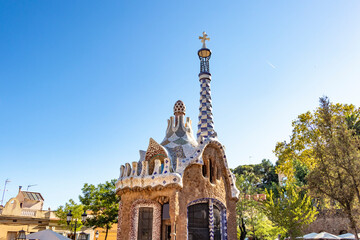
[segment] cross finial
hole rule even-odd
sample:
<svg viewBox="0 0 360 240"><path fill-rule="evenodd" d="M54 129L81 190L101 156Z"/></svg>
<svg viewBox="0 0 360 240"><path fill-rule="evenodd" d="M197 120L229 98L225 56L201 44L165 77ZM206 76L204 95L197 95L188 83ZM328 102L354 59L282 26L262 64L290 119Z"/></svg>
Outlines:
<svg viewBox="0 0 360 240"><path fill-rule="evenodd" d="M202 48L206 48L206 42L204 41L210 41L210 39L204 30L202 38L200 35L199 38L200 40L201 38L201 41L203 44Z"/></svg>

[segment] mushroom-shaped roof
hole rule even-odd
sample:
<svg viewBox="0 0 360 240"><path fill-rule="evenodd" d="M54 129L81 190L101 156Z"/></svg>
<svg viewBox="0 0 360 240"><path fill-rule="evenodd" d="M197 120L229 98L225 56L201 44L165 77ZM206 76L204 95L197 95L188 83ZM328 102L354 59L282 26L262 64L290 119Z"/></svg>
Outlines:
<svg viewBox="0 0 360 240"><path fill-rule="evenodd" d="M186 107L184 103L180 100L179 100L175 103L174 108L174 115L176 116L181 115L185 115L186 109Z"/></svg>

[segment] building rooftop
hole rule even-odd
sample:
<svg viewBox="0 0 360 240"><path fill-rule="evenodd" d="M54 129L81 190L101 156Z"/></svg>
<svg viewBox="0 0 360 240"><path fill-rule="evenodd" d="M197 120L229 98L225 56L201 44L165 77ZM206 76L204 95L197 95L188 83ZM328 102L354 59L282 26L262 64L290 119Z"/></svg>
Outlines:
<svg viewBox="0 0 360 240"><path fill-rule="evenodd" d="M24 198L25 199L39 201L44 201L44 200L41 194L37 192L31 192L25 191L21 191L22 194Z"/></svg>

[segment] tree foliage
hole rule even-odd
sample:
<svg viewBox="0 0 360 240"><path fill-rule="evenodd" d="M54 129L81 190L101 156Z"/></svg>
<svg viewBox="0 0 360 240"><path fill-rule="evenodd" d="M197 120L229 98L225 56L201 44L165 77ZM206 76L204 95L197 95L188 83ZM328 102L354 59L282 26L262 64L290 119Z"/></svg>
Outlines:
<svg viewBox="0 0 360 240"><path fill-rule="evenodd" d="M84 209L83 205L75 203L75 202L72 198L68 201L70 202L65 204L65 206L61 206L56 210L55 214L59 219L59 224L64 226L72 232L75 230L75 224L73 224L67 225L66 219L68 214L71 209L73 217L73 220L77 219L76 227L76 231L80 231L83 225L81 221L81 215L83 214L84 210Z"/></svg>
<svg viewBox="0 0 360 240"><path fill-rule="evenodd" d="M321 197L325 197L335 201L345 212L350 220L352 228L357 232L356 226L357 206L360 201L360 175L358 174L360 170L360 143L359 139L360 129L360 110L353 105L331 103L327 97L322 97L320 100L320 106L313 113L309 112L299 115L297 119L292 123L293 131L289 142L281 142L276 145L275 152L278 157L279 163L277 171L287 176L288 181L309 187L311 193Z"/></svg>
<svg viewBox="0 0 360 240"><path fill-rule="evenodd" d="M360 179L359 175L360 167L360 144L359 137L356 133L356 127L352 129L347 117L336 115L327 98L320 98L320 107L318 111L318 117L319 121L312 127L317 129L319 133L314 142L314 152L316 163L316 167L310 172L308 177L309 187L316 193L320 195L324 195L336 201L345 212L350 220L351 226L357 234L356 220L357 212L356 206L360 199L360 194L359 190L360 184Z"/></svg>
<svg viewBox="0 0 360 240"><path fill-rule="evenodd" d="M278 178L276 173L275 170L275 166L267 159L263 159L261 163L260 164L242 165L239 166L235 168L233 172L238 175L241 176L245 176L244 181L248 182L253 188L256 192L262 192L266 188L271 188L273 184L278 182Z"/></svg>
<svg viewBox="0 0 360 240"><path fill-rule="evenodd" d="M285 175L290 182L296 182L297 166L301 166L302 171L309 172L315 168L316 164L314 149L316 143L321 134L318 127L322 120L320 116L321 106L314 113L308 112L299 115L292 123L293 130L289 142L284 141L277 143L274 151L278 159L277 173L280 172ZM359 120L355 117L360 115L360 109L356 109L354 105L340 104L329 104L332 116L344 119L348 118L349 125L353 125L354 128L360 126Z"/></svg>
<svg viewBox="0 0 360 240"><path fill-rule="evenodd" d="M84 208L91 211L91 217L89 217L86 224L93 228L102 228L106 229L105 240L107 237L108 231L112 226L112 224L117 222L118 213L118 209L119 199L115 192L115 186L116 180L114 179L109 182L109 180L103 184L99 184L96 186L92 184L88 184L86 183L82 189L82 196L79 196L80 201L84 206Z"/></svg>
<svg viewBox="0 0 360 240"><path fill-rule="evenodd" d="M274 239L276 235L276 231L274 226L267 218L264 214L260 202L261 199L257 197L259 193L263 192L261 188L259 188L259 182L261 182L261 178L255 174L253 170L249 171L243 169L254 169L248 165L247 165L237 167L238 170L242 168L241 175L236 175L236 182L237 186L241 193L240 195L240 199L237 204L236 210L237 212L238 234L238 239L243 240L247 237L251 237L254 239Z"/></svg>
<svg viewBox="0 0 360 240"><path fill-rule="evenodd" d="M302 232L305 227L316 219L317 210L313 205L310 197L303 193L293 184L287 184L284 189L279 189L279 197L275 196L273 191L271 190L268 192L266 189L266 200L262 202L264 212L268 218L274 224L279 228L280 232L284 232L286 235L292 239L302 235Z"/></svg>

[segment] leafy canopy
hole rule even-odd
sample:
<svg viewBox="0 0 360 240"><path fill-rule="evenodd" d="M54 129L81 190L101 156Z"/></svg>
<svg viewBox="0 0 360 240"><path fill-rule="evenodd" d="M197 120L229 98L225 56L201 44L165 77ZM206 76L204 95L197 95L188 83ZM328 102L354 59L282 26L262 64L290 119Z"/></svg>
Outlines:
<svg viewBox="0 0 360 240"><path fill-rule="evenodd" d="M67 227L67 229L71 230L72 232L75 230L75 226L74 222L76 218L77 219L76 226L76 231L80 231L83 225L81 221L81 215L83 214L84 210L84 206L80 204L75 203L75 202L72 198L68 201L70 202L65 204L65 206L60 206L55 213L55 214L60 220L59 219L59 224ZM73 217L73 222L69 225L67 225L67 215L71 209Z"/></svg>
<svg viewBox="0 0 360 240"><path fill-rule="evenodd" d="M272 223L265 215L261 206L261 198L258 198L258 194L264 191L260 187L264 174L258 174L262 171L253 170L256 168L256 165L244 165L236 168L241 175L236 174L236 182L237 186L240 191L240 199L237 203L236 209L237 213L238 235L239 240L243 240L247 237L251 237L254 239L267 239L271 240L275 239L278 230ZM272 171L275 173L274 166L270 163L272 167ZM269 166L267 160L262 161Z"/></svg>
<svg viewBox="0 0 360 240"><path fill-rule="evenodd" d="M272 190L268 192L266 189L266 200L262 202L263 209L265 214L272 223L279 228L281 232L285 232L291 239L295 239L297 237L302 235L302 232L305 227L316 219L317 211L313 205L310 197L303 193L293 184L287 184L283 189L278 188L279 196L277 198Z"/></svg>
<svg viewBox="0 0 360 240"><path fill-rule="evenodd" d="M94 228L105 228L107 233L110 228L111 228L112 224L117 222L118 211L119 199L115 192L115 186L116 180L114 179L110 181L107 181L103 184L99 184L96 186L92 184L88 184L86 183L82 189L82 194L79 198L81 202L84 206L84 208L91 211L91 217L89 217L87 221L87 225Z"/></svg>
<svg viewBox="0 0 360 240"><path fill-rule="evenodd" d="M293 130L289 142L285 141L277 143L274 151L278 159L277 173L284 174L289 182L296 182L302 185L306 184L306 176L311 170L315 169L317 163L315 156L314 149L318 139L322 136L318 126L322 123L321 112L321 106L312 113L309 111L298 116L292 123ZM356 109L354 105L342 104L335 104L329 103L329 108L331 108L331 113L332 117L344 120L348 118L347 123L360 132L360 123L359 119L360 109Z"/></svg>

